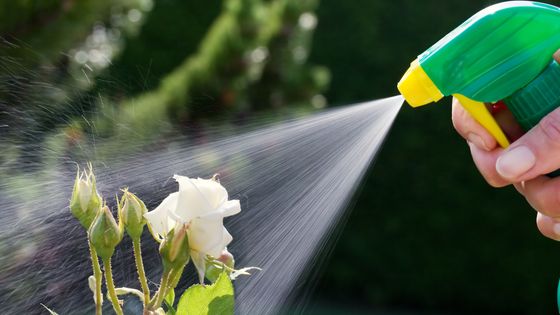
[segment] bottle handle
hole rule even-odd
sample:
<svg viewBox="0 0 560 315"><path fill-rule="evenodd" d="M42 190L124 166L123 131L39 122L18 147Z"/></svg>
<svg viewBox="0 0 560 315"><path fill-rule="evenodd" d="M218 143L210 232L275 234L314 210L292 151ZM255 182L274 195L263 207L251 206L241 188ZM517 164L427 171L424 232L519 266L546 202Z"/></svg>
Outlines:
<svg viewBox="0 0 560 315"><path fill-rule="evenodd" d="M507 148L510 144L502 129L500 127L484 103L472 100L465 96L460 94L453 94L454 97L457 98L460 103L467 112L479 123L495 138L499 145L503 148Z"/></svg>

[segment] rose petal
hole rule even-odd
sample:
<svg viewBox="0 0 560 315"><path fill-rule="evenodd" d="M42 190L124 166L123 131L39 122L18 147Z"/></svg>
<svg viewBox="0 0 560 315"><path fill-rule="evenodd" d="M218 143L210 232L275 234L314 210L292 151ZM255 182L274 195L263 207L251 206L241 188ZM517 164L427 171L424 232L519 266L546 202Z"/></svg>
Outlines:
<svg viewBox="0 0 560 315"><path fill-rule="evenodd" d="M219 207L222 203L228 200L228 195L227 191L218 181L211 179L206 179L199 178L195 179L192 179L193 182L201 192L211 204L213 208Z"/></svg>
<svg viewBox="0 0 560 315"><path fill-rule="evenodd" d="M224 217L231 216L237 214L241 211L241 208L239 200L231 200L224 202L221 208L223 213Z"/></svg>
<svg viewBox="0 0 560 315"><path fill-rule="evenodd" d="M227 192L223 186L214 180L197 179L193 179L183 176L175 175L174 178L179 184L179 190L181 197L180 208L177 214L182 217L186 218L190 218L198 216L220 207L228 198Z"/></svg>
<svg viewBox="0 0 560 315"><path fill-rule="evenodd" d="M222 251L230 244L233 239L232 235L229 232L224 226L223 228L223 237L221 247L221 251Z"/></svg>
<svg viewBox="0 0 560 315"><path fill-rule="evenodd" d="M189 239L189 246L194 250L216 257L218 257L223 249L223 242L224 238L223 233L224 229L222 219L215 220L195 219L190 222L188 231Z"/></svg>
<svg viewBox="0 0 560 315"><path fill-rule="evenodd" d="M186 221L190 221L192 218L211 211L213 208L210 202L197 186L191 178L174 175L174 177L179 184L179 199L178 206L175 210L176 215Z"/></svg>
<svg viewBox="0 0 560 315"><path fill-rule="evenodd" d="M240 204L239 200L231 200L224 202L221 207L216 210L206 214L200 216L197 218L206 219L217 219L234 215L240 212L241 210Z"/></svg>
<svg viewBox="0 0 560 315"><path fill-rule="evenodd" d="M84 180L80 180L78 184L79 198L81 210L85 212L87 208L91 198L94 192L92 192L93 188L92 184Z"/></svg>
<svg viewBox="0 0 560 315"><path fill-rule="evenodd" d="M177 206L178 197L178 193L172 193L162 201L160 205L153 210L145 214L144 215L151 227L153 231L163 237L165 237L170 230L175 225L175 221L169 217L169 212L174 211Z"/></svg>
<svg viewBox="0 0 560 315"><path fill-rule="evenodd" d="M191 259L193 262L198 273L200 283L204 283L204 278L206 266L206 255L195 250L191 250L190 253Z"/></svg>

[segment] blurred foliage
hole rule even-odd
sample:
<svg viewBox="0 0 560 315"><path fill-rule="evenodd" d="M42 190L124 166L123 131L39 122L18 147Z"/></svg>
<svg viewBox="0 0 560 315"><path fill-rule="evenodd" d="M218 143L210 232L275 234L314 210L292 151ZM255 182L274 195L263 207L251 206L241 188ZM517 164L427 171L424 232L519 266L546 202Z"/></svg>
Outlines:
<svg viewBox="0 0 560 315"><path fill-rule="evenodd" d="M22 155L33 154L32 161L41 155L39 149L49 133L73 146L85 146L95 136L116 139L97 145L96 150L101 156L109 152L102 147L113 148L124 136L132 146L142 142L156 141L174 125L188 126L213 117L244 117L262 109L283 107L307 104L325 89L330 78L325 68L310 66L306 63L316 19L312 12L317 6L317 0L233 0L203 4L172 0L157 2L141 30L127 32L124 52L103 71L102 66L96 67L92 54L103 48L89 47L100 29L105 37L115 33L120 34L127 28L115 22L115 17L126 16L130 19L134 6L144 7L147 0L120 0L123 2L97 1L99 8L110 7L94 25L88 22L93 10L85 10L83 21L72 15L72 8L40 29L29 34L39 42L50 42L53 48L36 45L31 51L41 58L27 58L25 46L4 45L7 55L17 59L3 64L16 64L17 71L10 68L3 72L6 78L4 88L6 105L13 102L18 104L0 117L0 121L10 122L11 130L26 130L17 141L23 146ZM72 50L56 38L64 36L65 32L51 32L64 25L73 32L82 26L70 27L66 23L73 20L88 26L92 35L84 34L86 44L74 43ZM20 120L19 126L27 121L32 123L26 128L19 128L12 120L16 111L24 111L28 117ZM14 73L25 72L27 59L35 60L40 66L14 80ZM311 23L301 23L299 16L306 12ZM41 91L36 93L27 93L30 86ZM180 21L176 24L168 24L169 18ZM44 76L41 71L42 67L50 70ZM58 58L47 53L56 50ZM49 82L35 86L42 79Z"/></svg>
<svg viewBox="0 0 560 315"><path fill-rule="evenodd" d="M61 58L61 54L73 47L90 33L93 25L111 17L111 9L121 6L131 6L139 1L133 0L101 1L97 0L62 0L28 1L15 0L17 1L4 1L0 9L2 21L0 25L0 33L3 37L4 43L0 48L0 52L3 58L15 58L19 67L26 65L42 65L53 62Z"/></svg>
<svg viewBox="0 0 560 315"><path fill-rule="evenodd" d="M56 0L32 1L24 0L13 0L11 1L3 1L0 5L0 21L3 21L0 25L0 34L17 31L18 26L27 25L31 24L34 21L43 20L59 8L64 4L60 1Z"/></svg>
<svg viewBox="0 0 560 315"><path fill-rule="evenodd" d="M317 290L319 298L331 301L346 301L347 305L364 304L376 307L395 307L403 309L440 310L455 314L556 314L556 289L560 267L560 251L558 244L541 236L535 226L535 212L513 188L493 189L486 184L473 165L467 146L451 127L449 99L433 105L415 109L404 106L361 191ZM319 23L313 46L311 61L326 65L332 71L332 84L327 96L331 103L344 104L397 94L396 83L415 57L474 13L495 1L417 1L411 0L377 1L361 0L347 1L323 0L318 11ZM547 1L559 5L560 1Z"/></svg>
<svg viewBox="0 0 560 315"><path fill-rule="evenodd" d="M109 51L118 50L119 38L109 41L105 29L112 29L119 33L125 33L130 26L123 17L130 10L140 10L150 0L81 1L69 0L59 1L15 1L5 3L14 17L0 22L0 29L4 30L0 44L0 127L0 144L5 148L0 155L0 164L21 162L30 165L24 170L33 171L32 165L40 160L44 153L41 149L48 135L62 127L74 124L72 120L76 116L82 116L91 108L71 106L70 99L81 96L87 85L76 79L77 73L87 81L96 74L96 64L93 63L84 70L78 67L75 60L78 52L87 55L83 49L95 45L87 52L103 56L100 52L102 48ZM106 39L98 40L99 34ZM10 165L5 165L7 169L11 169ZM52 3L47 9L47 3Z"/></svg>
<svg viewBox="0 0 560 315"><path fill-rule="evenodd" d="M122 52L112 63L111 67L97 78L97 85L93 92L101 92L112 95L134 95L157 87L161 78L170 72L191 54L195 53L208 28L220 12L222 0L198 1L172 1L164 0L157 3L147 17L137 36L128 36L126 46Z"/></svg>
<svg viewBox="0 0 560 315"><path fill-rule="evenodd" d="M310 66L305 63L314 26L305 28L297 18L306 12L314 18L312 12L317 5L315 0L292 0L272 1L250 0L231 0L223 3L222 11L211 25L195 52L174 68L172 72L161 78L161 83L154 89L118 104L107 105L107 101L101 101L101 113L95 123L95 132L99 135L117 138L121 137L141 139L145 141L159 138L161 134L169 131L172 125L189 126L205 119L220 116L241 117L264 108L292 106L296 104L309 104L311 99L325 89L329 79L328 72L323 68ZM296 56L292 53L296 48L304 51L305 56ZM273 86L269 93L261 93L267 87Z"/></svg>

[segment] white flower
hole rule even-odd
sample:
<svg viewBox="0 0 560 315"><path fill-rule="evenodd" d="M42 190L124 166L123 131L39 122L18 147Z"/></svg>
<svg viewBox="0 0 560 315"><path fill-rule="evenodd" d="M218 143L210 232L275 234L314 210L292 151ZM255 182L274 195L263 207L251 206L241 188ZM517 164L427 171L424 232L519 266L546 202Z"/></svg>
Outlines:
<svg viewBox="0 0 560 315"><path fill-rule="evenodd" d="M232 240L232 236L223 225L223 218L241 212L239 200L228 200L228 194L226 190L220 183L213 179L192 179L184 176L174 175L174 179L179 183L179 191L171 194L163 200L157 208L144 215L152 229L160 238L164 238L178 223L188 225L187 233L191 257L198 271L200 279L203 279L206 267L206 256L219 257L224 249Z"/></svg>

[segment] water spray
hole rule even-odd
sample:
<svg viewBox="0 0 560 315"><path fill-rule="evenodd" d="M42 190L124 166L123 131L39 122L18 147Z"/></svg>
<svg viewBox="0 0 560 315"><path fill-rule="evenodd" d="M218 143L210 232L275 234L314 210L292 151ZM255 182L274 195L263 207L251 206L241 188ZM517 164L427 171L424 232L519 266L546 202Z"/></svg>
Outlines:
<svg viewBox="0 0 560 315"><path fill-rule="evenodd" d="M117 156L97 162L101 194L114 191L124 183L134 191L148 195L146 205L152 208L174 189L168 182L172 173L204 176L219 172L232 197L240 200L244 211L225 223L241 239L230 247L239 262L260 266L264 269L250 280L240 279L236 286L237 311L242 314L275 314L286 311L303 279L328 245L329 237L344 218L344 212L365 173L381 146L402 104L402 96L322 112L310 117L297 118L233 136L215 137L201 146L181 137L167 140L164 150L141 152L134 156ZM502 147L508 147L509 141L484 103L504 102L524 129L529 129L560 104L560 66L550 57L560 46L560 8L535 2L513 1L492 6L476 14L417 58L398 84L398 89L411 106L415 107L438 101L449 94L457 97L468 112L491 133ZM77 224L69 224L66 206L68 186L67 178L74 174L74 162L63 161L44 172L39 180L33 180L33 192L25 195L12 178L0 182L0 199L3 209L0 219L0 240L6 240L5 252L17 253L0 257L0 301L6 313L36 313L43 310L39 303L47 303L64 313L83 307L83 297L91 297L91 292L81 284L89 274L89 266L79 265L88 249L67 236L76 234ZM124 284L134 281L121 276L133 262L125 259L113 262L116 280ZM160 261L154 255L145 257L145 264L152 267ZM115 255L124 256L131 248L119 248ZM66 297L62 288L80 288ZM147 273L147 278L157 278L158 272ZM129 303L130 310L134 311L134 304ZM18 213L29 213L22 218Z"/></svg>

